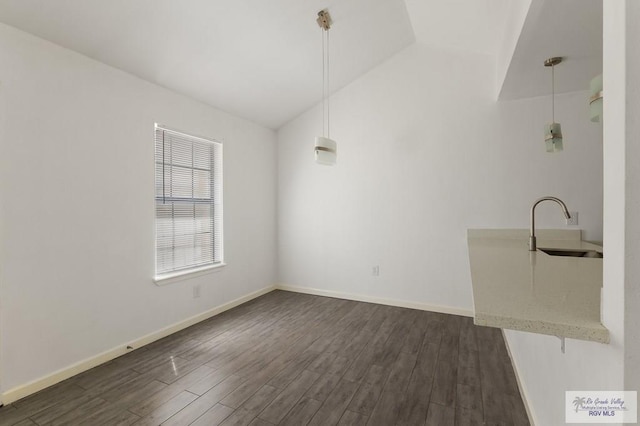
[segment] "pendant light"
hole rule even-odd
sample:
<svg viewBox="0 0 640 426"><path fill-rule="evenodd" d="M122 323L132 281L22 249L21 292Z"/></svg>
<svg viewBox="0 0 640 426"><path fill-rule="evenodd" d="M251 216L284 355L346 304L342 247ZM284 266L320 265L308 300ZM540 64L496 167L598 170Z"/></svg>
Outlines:
<svg viewBox="0 0 640 426"><path fill-rule="evenodd" d="M555 90L554 71L554 67L562 62L562 57L553 57L544 61L544 67L551 67L552 81L552 123L545 126L545 134L546 152L558 152L563 150L563 142L560 122L559 124L555 122Z"/></svg>
<svg viewBox="0 0 640 426"><path fill-rule="evenodd" d="M322 40L323 79L322 83L323 135L315 138L315 146L314 150L316 163L324 165L336 165L337 145L335 141L330 138L330 121L329 94L329 30L332 22L329 14L327 10L322 10L318 12L316 21L321 28Z"/></svg>
<svg viewBox="0 0 640 426"><path fill-rule="evenodd" d="M589 101L590 105L590 120L593 122L602 122L603 106L603 78L601 74L591 80L590 85L590 97Z"/></svg>

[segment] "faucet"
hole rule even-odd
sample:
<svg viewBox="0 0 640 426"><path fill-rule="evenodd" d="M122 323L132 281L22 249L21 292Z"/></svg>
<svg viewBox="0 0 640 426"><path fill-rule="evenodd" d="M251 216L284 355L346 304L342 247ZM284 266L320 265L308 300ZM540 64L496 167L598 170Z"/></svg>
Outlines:
<svg viewBox="0 0 640 426"><path fill-rule="evenodd" d="M564 215L566 219L570 219L571 216L564 202L558 198L550 196L546 196L538 199L534 203L531 209L530 214L530 226L529 249L531 251L536 251L537 249L536 239L535 232L535 209L537 205L543 201L553 201L559 204L562 209Z"/></svg>

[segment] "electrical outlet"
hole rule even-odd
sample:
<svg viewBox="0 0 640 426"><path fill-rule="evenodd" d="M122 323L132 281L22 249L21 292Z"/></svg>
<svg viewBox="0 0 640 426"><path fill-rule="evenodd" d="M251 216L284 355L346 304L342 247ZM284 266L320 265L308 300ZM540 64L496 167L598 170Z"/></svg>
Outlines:
<svg viewBox="0 0 640 426"><path fill-rule="evenodd" d="M578 219L578 212L570 212L571 219L566 219L566 225L571 226L576 226L579 224Z"/></svg>
<svg viewBox="0 0 640 426"><path fill-rule="evenodd" d="M380 266L376 265L372 267L372 275L375 276L379 276L380 272L379 267Z"/></svg>
<svg viewBox="0 0 640 426"><path fill-rule="evenodd" d="M200 285L194 285L193 288L193 298L199 298L201 294L200 287Z"/></svg>

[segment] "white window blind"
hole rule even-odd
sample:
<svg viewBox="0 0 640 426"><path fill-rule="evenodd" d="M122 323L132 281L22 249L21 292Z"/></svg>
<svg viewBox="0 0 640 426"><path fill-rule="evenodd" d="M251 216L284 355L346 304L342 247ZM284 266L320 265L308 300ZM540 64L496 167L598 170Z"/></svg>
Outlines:
<svg viewBox="0 0 640 426"><path fill-rule="evenodd" d="M155 136L156 270L156 275L160 276L222 263L223 259L222 234L222 145L217 142L185 134L156 125Z"/></svg>

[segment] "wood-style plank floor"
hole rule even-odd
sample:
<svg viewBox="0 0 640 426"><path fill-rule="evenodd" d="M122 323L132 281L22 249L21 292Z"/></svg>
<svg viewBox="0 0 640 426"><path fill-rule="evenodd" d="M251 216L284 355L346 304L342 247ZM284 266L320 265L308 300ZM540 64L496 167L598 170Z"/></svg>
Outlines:
<svg viewBox="0 0 640 426"><path fill-rule="evenodd" d="M500 329L474 326L471 318L279 291L275 291L240 306L0 409L0 426L9 425L252 425L368 425L381 426L404 425L529 425Z"/></svg>

